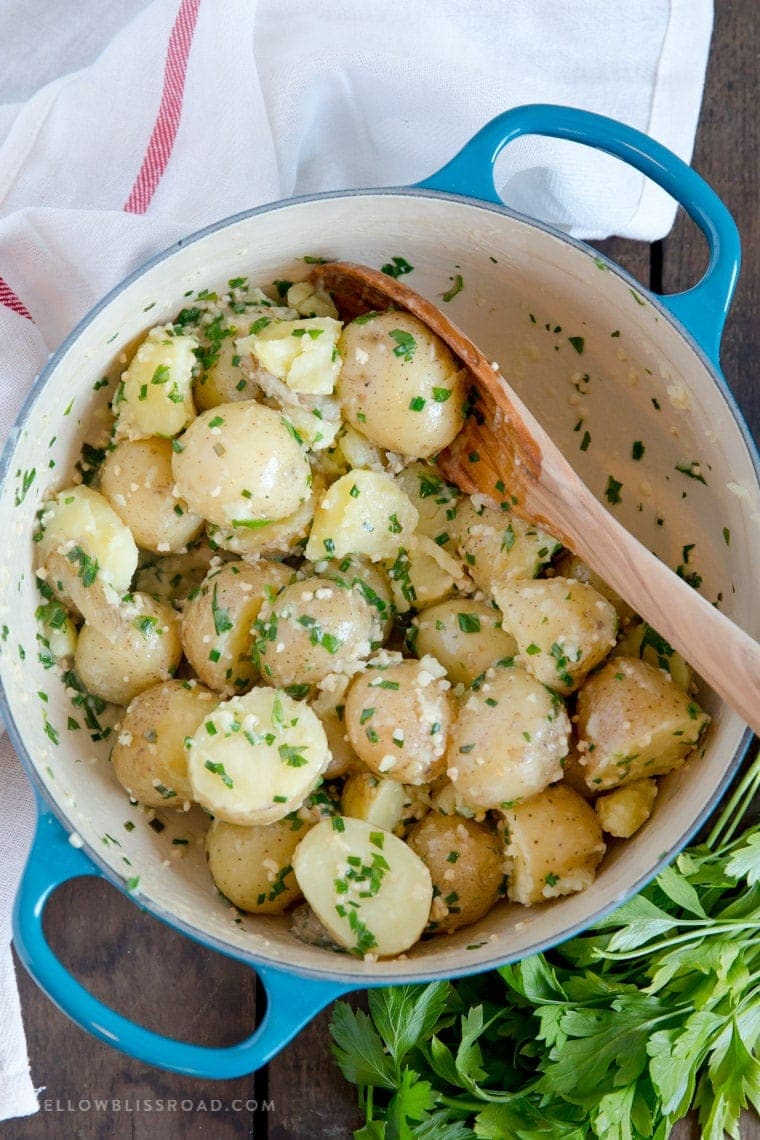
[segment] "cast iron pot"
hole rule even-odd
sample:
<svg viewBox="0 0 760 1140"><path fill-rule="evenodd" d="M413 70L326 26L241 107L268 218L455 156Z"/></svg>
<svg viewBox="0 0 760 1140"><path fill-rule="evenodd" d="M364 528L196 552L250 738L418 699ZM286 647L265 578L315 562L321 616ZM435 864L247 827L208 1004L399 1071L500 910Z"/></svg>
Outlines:
<svg viewBox="0 0 760 1140"><path fill-rule="evenodd" d="M297 942L281 917L238 917L211 887L201 841L188 843L183 858L169 860L173 838L203 834L204 814L164 812L167 827L157 835L115 781L107 759L110 744L66 728L72 707L55 668L46 668L37 637L33 530L44 493L71 478L90 417L109 397L93 385L146 329L177 314L189 289L221 287L238 275L259 283L307 276L304 256L347 259L379 267L397 255L415 267L407 281L437 302L460 273L464 287L445 310L495 360L591 487L602 497L610 474L623 485L615 510L623 522L672 566L683 562L683 546L692 545L689 562L703 576L702 590L750 633L760 633L752 576L760 560L757 528L760 506L757 453L718 367L718 346L740 263L738 233L727 209L697 174L659 144L623 125L579 110L527 105L491 120L442 170L417 186L328 194L279 202L226 219L178 243L125 280L88 315L52 357L30 394L2 455L0 509L6 554L0 589L2 707L8 731L39 800L39 824L15 908L15 945L25 966L54 1002L82 1027L144 1062L205 1078L232 1078L265 1064L331 999L360 987L452 977L487 969L559 944L632 895L673 858L711 813L743 757L750 735L738 717L707 691L700 696L714 720L703 752L663 782L653 816L636 836L611 850L592 889L533 909L502 903L477 925L421 943L403 960L367 962ZM153 914L207 946L252 965L264 983L270 1001L263 1021L247 1040L226 1049L177 1042L130 1022L90 995L56 958L42 931L45 902L62 882L80 876L103 876ZM562 233L504 208L494 189L493 165L502 147L526 134L545 134L590 145L626 160L675 196L703 230L710 248L709 268L694 289L673 297L652 296L612 262ZM679 472L697 460L706 483ZM643 459L632 459L632 441L645 442Z"/></svg>

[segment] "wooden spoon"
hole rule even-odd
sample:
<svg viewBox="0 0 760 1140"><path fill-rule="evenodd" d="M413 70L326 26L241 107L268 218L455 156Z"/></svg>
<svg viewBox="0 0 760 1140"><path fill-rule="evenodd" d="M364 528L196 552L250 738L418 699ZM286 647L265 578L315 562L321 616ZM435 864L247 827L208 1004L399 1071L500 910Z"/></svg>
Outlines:
<svg viewBox="0 0 760 1140"><path fill-rule="evenodd" d="M481 351L431 303L387 274L355 263L334 262L318 266L310 275L314 284L332 294L343 319L348 320L369 311L396 308L410 312L439 336L467 368L476 395L471 412L453 443L438 456L437 465L445 476L467 493L480 493L498 502L507 490L517 515L544 528L585 561L696 669L700 676L760 734L760 646L650 552L607 511L583 483L541 426Z"/></svg>

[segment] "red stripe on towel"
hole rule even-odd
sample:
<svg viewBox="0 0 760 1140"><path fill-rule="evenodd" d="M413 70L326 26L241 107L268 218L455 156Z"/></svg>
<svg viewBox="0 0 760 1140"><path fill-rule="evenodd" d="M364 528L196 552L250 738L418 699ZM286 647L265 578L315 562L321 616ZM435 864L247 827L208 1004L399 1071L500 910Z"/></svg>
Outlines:
<svg viewBox="0 0 760 1140"><path fill-rule="evenodd" d="M142 214L146 212L170 158L180 122L184 92L187 64L201 0L182 0L169 39L165 66L162 96L158 113L142 165L124 207L125 212Z"/></svg>
<svg viewBox="0 0 760 1140"><path fill-rule="evenodd" d="M4 280L0 276L0 304L6 307L21 316L33 322L33 317L22 301Z"/></svg>

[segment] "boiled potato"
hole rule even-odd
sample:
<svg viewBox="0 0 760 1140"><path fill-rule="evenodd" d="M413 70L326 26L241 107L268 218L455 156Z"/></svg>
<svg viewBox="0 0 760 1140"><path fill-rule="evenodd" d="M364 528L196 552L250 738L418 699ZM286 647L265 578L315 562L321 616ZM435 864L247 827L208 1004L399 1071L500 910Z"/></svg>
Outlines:
<svg viewBox="0 0 760 1140"><path fill-rule="evenodd" d="M414 627L417 631L414 639L415 651L420 656L429 654L436 658L446 670L449 680L454 684L469 684L490 666L501 660L513 657L517 652L517 644L514 638L502 628L500 612L488 603L465 598L443 602L425 609L415 620Z"/></svg>
<svg viewBox="0 0 760 1140"><path fill-rule="evenodd" d="M667 671L671 676L675 684L685 692L689 692L692 681L692 670L682 656L676 651L647 623L639 623L628 628L617 643L610 656L614 658L620 656L633 658L638 657L653 666Z"/></svg>
<svg viewBox="0 0 760 1140"><path fill-rule="evenodd" d="M628 838L634 834L650 816L658 790L657 780L650 778L633 781L629 784L615 789L597 798L594 805L603 831L619 838Z"/></svg>
<svg viewBox="0 0 760 1140"><path fill-rule="evenodd" d="M46 576L50 587L61 602L84 613L87 608L87 592L93 588L102 597L103 587L111 587L118 597L127 592L138 563L138 550L131 533L102 494L83 485L63 489L50 503L44 506L41 521L41 536L37 545L37 557L42 568L48 567L55 556L55 571Z"/></svg>
<svg viewBox="0 0 760 1140"><path fill-rule="evenodd" d="M614 607L591 586L576 580L557 577L532 581L515 581L494 587L494 600L504 616L503 627L515 637L525 667L543 683L565 695L575 690L590 671L605 658L615 643L618 619Z"/></svg>
<svg viewBox="0 0 760 1140"><path fill-rule="evenodd" d="M618 615L619 623L621 627L629 624L635 616L633 609L607 583L576 555L567 549L555 563L555 569L561 577L572 578L590 585L613 605Z"/></svg>
<svg viewBox="0 0 760 1140"><path fill-rule="evenodd" d="M129 601L111 609L110 622L99 627L86 621L80 630L74 658L74 668L87 690L107 701L126 706L138 693L173 676L181 660L182 651L177 615L170 607L147 596L135 593Z"/></svg>
<svg viewBox="0 0 760 1140"><path fill-rule="evenodd" d="M447 772L459 796L473 809L495 809L530 797L562 777L562 760L567 753L570 723L562 702L518 664L502 663L487 670L481 683L466 695L450 733L447 755Z"/></svg>
<svg viewBox="0 0 760 1140"><path fill-rule="evenodd" d="M369 604L375 611L383 629L383 636L387 637L391 630L396 609L393 599L393 593L388 575L384 567L379 563L373 563L368 558L357 555L349 554L339 560L321 560L314 564L313 573L318 576L331 579L346 587L356 586Z"/></svg>
<svg viewBox="0 0 760 1140"><path fill-rule="evenodd" d="M173 495L172 446L171 441L155 437L122 441L107 456L101 468L100 489L124 524L128 526L137 544L145 550L156 552L173 552L185 547L199 535L205 525L202 517L190 511L187 503Z"/></svg>
<svg viewBox="0 0 760 1140"><path fill-rule="evenodd" d="M303 832L293 829L288 821L283 820L263 826L243 826L220 819L214 819L206 835L206 850L210 872L217 887L226 898L242 911L260 914L281 914L302 896L295 878L292 863L294 851L303 838Z"/></svg>
<svg viewBox="0 0 760 1140"><path fill-rule="evenodd" d="M367 770L358 770L350 774L343 787L341 799L342 814L349 817L362 820L383 830L392 831L404 820L410 806L410 801L403 784L391 779L380 777Z"/></svg>
<svg viewBox="0 0 760 1140"><path fill-rule="evenodd" d="M251 400L211 409L198 415L182 438L179 451L173 453L173 470L178 491L192 510L217 526L234 529L258 529L293 514L311 496L311 474L306 453L285 415Z"/></svg>
<svg viewBox="0 0 760 1140"><path fill-rule="evenodd" d="M332 938L340 945L359 956L386 957L402 953L418 940L427 922L432 900L432 884L429 871L407 844L390 833L361 820L338 816L318 824L307 833L294 853L293 862L297 881L307 901Z"/></svg>
<svg viewBox="0 0 760 1140"><path fill-rule="evenodd" d="M339 314L332 299L328 293L316 288L314 284L308 281L302 281L291 285L287 290L286 297L288 305L303 317L331 317L337 319Z"/></svg>
<svg viewBox="0 0 760 1140"><path fill-rule="evenodd" d="M388 460L388 456L384 449L380 449L360 432L356 431L349 425L344 423L342 428L336 439L337 458L344 466L355 470L366 469L384 474Z"/></svg>
<svg viewBox="0 0 760 1140"><path fill-rule="evenodd" d="M492 594L495 586L515 580L534 578L560 547L560 543L547 533L502 509L484 504L476 495L475 500L465 497L459 504L450 528L469 573L479 587L487 594Z"/></svg>
<svg viewBox="0 0 760 1140"><path fill-rule="evenodd" d="M306 557L312 560L333 557L340 559L348 555L367 555L372 561L395 556L398 549L415 530L418 514L408 497L388 474L361 470L354 470L334 481L322 498L317 508L311 533L305 551Z"/></svg>
<svg viewBox="0 0 760 1140"><path fill-rule="evenodd" d="M406 612L413 606L417 609L424 609L472 586L461 564L431 539L421 534L413 534L402 546L394 558L385 561L391 583L396 607L399 612Z"/></svg>
<svg viewBox="0 0 760 1140"><path fill-rule="evenodd" d="M307 705L271 688L258 687L243 696L235 696L217 706L189 739L188 772L195 799L216 817L230 822L248 826L273 823L299 808L320 779L330 759L326 737L318 718Z"/></svg>
<svg viewBox="0 0 760 1140"><path fill-rule="evenodd" d="M427 458L451 443L464 422L463 409L466 393L466 372L447 346L418 319L406 312L391 311L361 315L344 328L338 347L343 360L337 388L345 418L377 445L416 458Z"/></svg>
<svg viewBox="0 0 760 1140"><path fill-rule="evenodd" d="M280 558L300 553L307 540L314 515L316 503L324 492L324 484L319 476L314 476L312 488L308 496L295 512L280 520L274 520L255 528L239 527L221 528L208 523L207 530L210 541L220 548L236 553L249 560L261 558Z"/></svg>
<svg viewBox="0 0 760 1140"><path fill-rule="evenodd" d="M604 790L645 777L661 775L681 765L689 751L700 741L710 718L688 695L675 685L668 674L638 659L617 658L610 661L589 679L579 692L577 710L579 749L585 763L587 784L593 789Z"/></svg>
<svg viewBox="0 0 760 1140"><path fill-rule="evenodd" d="M451 554L456 555L456 542L452 532L461 495L457 488L446 482L434 466L428 463L414 462L407 465L396 477L397 481L408 496L418 512L417 532L429 538Z"/></svg>
<svg viewBox="0 0 760 1140"><path fill-rule="evenodd" d="M324 775L326 780L342 776L352 768L360 766L360 762L348 739L345 726L345 698L350 678L344 674L329 674L317 684L317 694L309 703L319 718L325 731L331 755L330 761ZM301 695L297 686L289 692L293 695ZM304 695L308 694L311 686L303 685Z"/></svg>
<svg viewBox="0 0 760 1140"><path fill-rule="evenodd" d="M573 742L568 754L562 762L563 770L562 782L571 788L588 801L593 801L596 795L596 790L589 788L585 778L586 770L582 759Z"/></svg>
<svg viewBox="0 0 760 1140"><path fill-rule="evenodd" d="M185 809L193 797L187 773L187 755L186 740L218 702L218 696L195 681L170 680L151 687L138 694L129 704L119 726L118 736L111 755L114 774L131 798L149 806Z"/></svg>
<svg viewBox="0 0 760 1140"><path fill-rule="evenodd" d="M549 788L504 812L507 838L506 848L509 900L528 906L585 889L594 881L597 868L606 850L599 821L593 808L570 788L560 784Z"/></svg>
<svg viewBox="0 0 760 1140"><path fill-rule="evenodd" d="M226 403L238 402L258 397L258 386L242 367L244 360L236 345L236 340L247 335L257 319L295 316L294 312L286 307L278 308L267 302L266 306L262 304L244 305L242 313L223 309L211 319L209 313L201 314L199 324L193 331L201 343L200 356L204 369L195 379L193 389L196 406L201 412Z"/></svg>
<svg viewBox="0 0 760 1140"><path fill-rule="evenodd" d="M196 674L210 688L227 696L242 692L249 687L258 676L258 669L253 657L253 625L265 600L272 598L292 580L295 572L279 563L260 561L256 563L229 562L211 571L195 594L186 602L181 621L181 633L184 652Z"/></svg>
<svg viewBox="0 0 760 1140"><path fill-rule="evenodd" d="M113 409L116 416L115 435L117 439L138 439L156 435L167 437L177 436L196 416L192 393L193 370L197 363L195 352L199 343L193 336L180 334L169 324L151 329L123 373L113 401Z"/></svg>
<svg viewBox="0 0 760 1140"><path fill-rule="evenodd" d="M158 600L169 602L178 608L184 600L199 588L209 571L222 565L224 558L202 537L188 545L186 552L166 555L142 554L133 582L134 590L153 596Z"/></svg>
<svg viewBox="0 0 760 1140"><path fill-rule="evenodd" d="M51 598L36 608L35 617L41 624L44 631L39 637L42 646L48 649L52 656L57 660L73 657L75 652L78 635L77 628L65 607L45 592L45 596Z"/></svg>
<svg viewBox="0 0 760 1140"><path fill-rule="evenodd" d="M347 589L331 579L315 577L296 582L282 590L276 598L265 602L256 623L255 650L259 658L262 679L275 686L314 685L332 673L352 674L382 640L382 630L373 609L355 585Z"/></svg>
<svg viewBox="0 0 760 1140"><path fill-rule="evenodd" d="M237 352L244 356L252 355L260 366L295 392L306 394L332 394L341 365L341 358L337 346L343 325L329 315L291 320L281 320L263 317L254 324L250 335L236 341Z"/></svg>
<svg viewBox="0 0 760 1140"><path fill-rule="evenodd" d="M431 875L434 893L429 930L438 933L449 933L479 920L491 909L498 899L504 879L504 853L496 833L488 826L468 819L431 812L414 827L406 841L426 865Z"/></svg>
<svg viewBox="0 0 760 1140"><path fill-rule="evenodd" d="M375 774L413 785L425 784L441 775L445 767L445 752L452 719L452 705L443 668L430 656L419 661L405 660L395 663L380 657L352 681L346 696L345 719L349 740L360 759Z"/></svg>

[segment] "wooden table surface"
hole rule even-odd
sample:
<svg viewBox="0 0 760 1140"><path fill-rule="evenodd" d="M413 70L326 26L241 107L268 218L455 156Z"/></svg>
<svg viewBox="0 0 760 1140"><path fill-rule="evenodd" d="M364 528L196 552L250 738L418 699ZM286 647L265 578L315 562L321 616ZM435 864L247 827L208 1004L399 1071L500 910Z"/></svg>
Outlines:
<svg viewBox="0 0 760 1140"><path fill-rule="evenodd" d="M328 1054L328 1010L316 1020L262 1072L238 1080L207 1082L159 1071L125 1057L81 1031L56 1010L18 966L33 1080L44 1087L39 1115L0 1125L0 1135L18 1140L58 1137L215 1138L254 1136L271 1140L348 1137L359 1122L353 1089L344 1082ZM69 884L57 892L48 909L47 929L62 958L95 993L145 1025L183 1039L211 1045L227 1045L249 1034L256 1015L256 983L248 968L201 949L139 910L109 886L91 879ZM716 24L694 164L732 210L744 241L744 269L723 345L723 369L755 434L760 434L760 386L755 381L760 305L760 235L758 231L758 53L756 0L716 0ZM675 293L697 280L705 261L705 244L693 225L681 218L667 240L652 246L614 240L601 246L650 288ZM747 1115L742 1126L742 1140L760 1140L760 1123ZM699 1136L697 1124L687 1119L672 1135L680 1140ZM134 1110L138 1101L153 1103L153 1111Z"/></svg>

